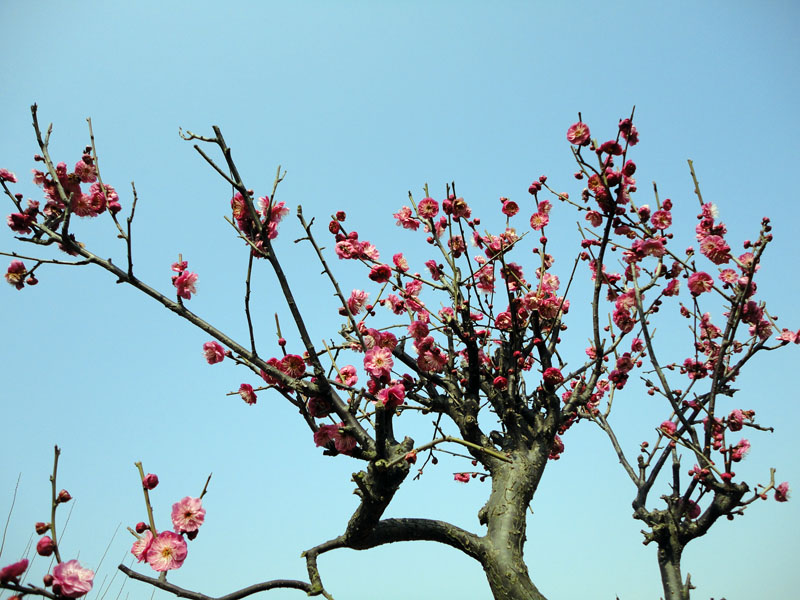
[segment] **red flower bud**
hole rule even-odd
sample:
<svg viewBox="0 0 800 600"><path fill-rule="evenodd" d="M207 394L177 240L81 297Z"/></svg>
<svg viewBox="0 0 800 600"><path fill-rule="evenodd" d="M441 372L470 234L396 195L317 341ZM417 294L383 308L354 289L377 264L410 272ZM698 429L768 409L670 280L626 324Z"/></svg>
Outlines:
<svg viewBox="0 0 800 600"><path fill-rule="evenodd" d="M159 481L157 475L150 473L142 479L143 488L147 490L152 490L158 485Z"/></svg>
<svg viewBox="0 0 800 600"><path fill-rule="evenodd" d="M42 522L37 522L35 525L35 530L38 535L42 535L47 532L50 528L50 524Z"/></svg>
<svg viewBox="0 0 800 600"><path fill-rule="evenodd" d="M135 531L140 534L144 532L149 529L149 526L143 522L138 522L135 527Z"/></svg>
<svg viewBox="0 0 800 600"><path fill-rule="evenodd" d="M56 499L58 503L65 503L71 500L73 498L72 497L67 490L63 489L58 493L57 499Z"/></svg>
<svg viewBox="0 0 800 600"><path fill-rule="evenodd" d="M43 576L43 583L45 587L49 587L52 585L54 577L49 573Z"/></svg>
<svg viewBox="0 0 800 600"><path fill-rule="evenodd" d="M413 464L415 463L417 459L417 455L416 451L411 451L406 454L404 458L409 464Z"/></svg>
<svg viewBox="0 0 800 600"><path fill-rule="evenodd" d="M559 369L554 367L550 367L545 370L543 374L543 379L545 384L552 386L556 386L564 381L563 375Z"/></svg>
<svg viewBox="0 0 800 600"><path fill-rule="evenodd" d="M337 211L336 215L336 219L341 222L343 222L346 218L346 213L343 211Z"/></svg>
<svg viewBox="0 0 800 600"><path fill-rule="evenodd" d="M49 556L54 552L55 546L52 539L48 536L43 536L38 542L36 547L37 553L41 556Z"/></svg>

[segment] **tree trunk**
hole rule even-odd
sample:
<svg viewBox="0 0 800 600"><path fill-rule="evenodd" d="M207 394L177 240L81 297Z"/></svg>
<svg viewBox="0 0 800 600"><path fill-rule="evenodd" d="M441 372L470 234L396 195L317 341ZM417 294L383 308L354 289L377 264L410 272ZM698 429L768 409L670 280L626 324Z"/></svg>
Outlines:
<svg viewBox="0 0 800 600"><path fill-rule="evenodd" d="M486 550L481 561L495 600L546 600L533 583L523 558L523 548L526 537L527 509L538 484L547 461L547 452L532 450L526 455L517 455L512 463L502 465L492 475L492 490L489 500L479 513L479 519L488 526Z"/></svg>
<svg viewBox="0 0 800 600"><path fill-rule="evenodd" d="M665 600L690 600L690 581L688 577L685 583L682 580L680 563L681 559L682 549L674 548L667 544L658 546L658 561L664 590Z"/></svg>

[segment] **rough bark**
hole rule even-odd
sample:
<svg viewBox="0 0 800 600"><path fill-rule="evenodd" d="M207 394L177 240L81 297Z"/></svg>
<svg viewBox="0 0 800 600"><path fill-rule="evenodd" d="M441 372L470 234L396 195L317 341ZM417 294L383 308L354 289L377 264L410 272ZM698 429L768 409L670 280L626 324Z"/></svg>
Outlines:
<svg viewBox="0 0 800 600"><path fill-rule="evenodd" d="M546 600L532 581L523 557L523 549L526 538L527 510L547 462L547 451L536 449L525 453L517 453L511 463L497 467L492 478L492 490L489 500L479 513L480 520L488 526L485 551L481 561L495 600Z"/></svg>

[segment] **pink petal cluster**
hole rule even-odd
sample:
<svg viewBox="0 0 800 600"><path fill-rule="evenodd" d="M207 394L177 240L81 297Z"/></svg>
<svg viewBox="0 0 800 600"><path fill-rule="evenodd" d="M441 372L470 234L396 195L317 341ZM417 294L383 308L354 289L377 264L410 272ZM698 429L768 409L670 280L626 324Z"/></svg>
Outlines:
<svg viewBox="0 0 800 600"><path fill-rule="evenodd" d="M148 552L153 540L153 533L148 528L142 537L137 539L132 545L131 552L136 558L139 563L147 559L147 550Z"/></svg>
<svg viewBox="0 0 800 600"><path fill-rule="evenodd" d="M15 183L18 181L14 173L4 168L0 168L0 181Z"/></svg>
<svg viewBox="0 0 800 600"><path fill-rule="evenodd" d="M188 550L186 542L182 536L172 531L163 531L152 540L146 552L146 560L153 570L161 572L176 569L181 567L187 555Z"/></svg>
<svg viewBox="0 0 800 600"><path fill-rule="evenodd" d="M379 379L383 377L388 378L394 363L393 364L392 352L387 348L377 346L366 352L364 360L364 366L368 373L374 378Z"/></svg>
<svg viewBox="0 0 800 600"><path fill-rule="evenodd" d="M340 423L335 425L323 425L315 432L313 436L316 446L323 447L327 445L330 441L334 441L334 446L337 451L347 454L355 448L357 444L355 437L347 433L344 429L344 423Z"/></svg>
<svg viewBox="0 0 800 600"><path fill-rule="evenodd" d="M225 357L225 351L222 345L215 341L211 341L203 344L203 353L206 360L210 365L218 363L223 361Z"/></svg>
<svg viewBox="0 0 800 600"><path fill-rule="evenodd" d="M348 309L352 315L356 315L360 313L366 304L369 296L369 294L363 290L353 289L347 303Z"/></svg>
<svg viewBox="0 0 800 600"><path fill-rule="evenodd" d="M418 205L418 214L420 218L432 219L432 218L436 217L439 211L439 205L437 201L430 197L426 197L421 200Z"/></svg>
<svg viewBox="0 0 800 600"><path fill-rule="evenodd" d="M78 561L74 559L64 562L62 562L55 566L52 573L53 579L53 590L59 595L68 598L77 598L87 594L93 587L94 571L81 567Z"/></svg>
<svg viewBox="0 0 800 600"><path fill-rule="evenodd" d="M187 300L191 299L192 295L197 293L196 288L196 283L199 276L195 273L185 271L178 276L173 276L173 284L176 288L179 297Z"/></svg>
<svg viewBox="0 0 800 600"><path fill-rule="evenodd" d="M203 524L206 512L202 506L202 502L200 498L193 498L188 496L181 499L178 503L173 504L171 516L174 530L179 533L190 533L198 530L201 525Z"/></svg>
<svg viewBox="0 0 800 600"><path fill-rule="evenodd" d="M704 272L696 272L691 275L688 280L688 286L691 293L696 296L709 291L713 288L713 280L710 275Z"/></svg>
<svg viewBox="0 0 800 600"><path fill-rule="evenodd" d="M784 502L788 501L789 497L790 490L788 482L783 482L777 486L775 490L775 500L779 502Z"/></svg>
<svg viewBox="0 0 800 600"><path fill-rule="evenodd" d="M257 396L253 389L252 385L246 383L242 383L239 388L238 393L241 397L247 404L252 405L256 404L257 400Z"/></svg>
<svg viewBox="0 0 800 600"><path fill-rule="evenodd" d="M590 131L587 125L582 122L578 122L569 127L567 134L567 138L570 143L576 145L587 145L590 140Z"/></svg>
<svg viewBox="0 0 800 600"><path fill-rule="evenodd" d="M7 583L12 582L16 583L19 577L24 573L27 568L29 563L28 559L24 559L8 565L0 569L0 583Z"/></svg>
<svg viewBox="0 0 800 600"><path fill-rule="evenodd" d="M462 483L466 483L470 481L471 477L472 476L468 473L455 473L454 476L454 480Z"/></svg>
<svg viewBox="0 0 800 600"><path fill-rule="evenodd" d="M547 385L554 386L558 385L564 381L563 375L559 369L555 367L550 367L544 370L543 376L543 380Z"/></svg>
<svg viewBox="0 0 800 600"><path fill-rule="evenodd" d="M11 262L5 275L6 280L9 284L14 286L19 290L23 289L25 277L28 274L24 264L20 261L15 260Z"/></svg>

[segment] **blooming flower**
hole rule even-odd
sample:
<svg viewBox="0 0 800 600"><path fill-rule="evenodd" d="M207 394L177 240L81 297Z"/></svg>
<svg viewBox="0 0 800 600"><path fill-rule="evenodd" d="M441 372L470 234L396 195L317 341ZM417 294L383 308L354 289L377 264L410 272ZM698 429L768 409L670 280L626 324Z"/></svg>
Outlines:
<svg viewBox="0 0 800 600"><path fill-rule="evenodd" d="M420 218L434 218L438 214L439 208L438 202L432 198L426 197L419 202L418 207L418 213Z"/></svg>
<svg viewBox="0 0 800 600"><path fill-rule="evenodd" d="M409 265L402 253L398 253L393 256L393 262L395 266L399 271L403 272L407 272L409 269Z"/></svg>
<svg viewBox="0 0 800 600"><path fill-rule="evenodd" d="M185 271L178 276L173 276L173 284L177 289L177 293L179 297L187 300L191 299L192 294L196 294L196 283L198 278L198 274Z"/></svg>
<svg viewBox="0 0 800 600"><path fill-rule="evenodd" d="M555 367L550 367L544 370L543 379L546 384L552 386L556 386L564 381L563 375L559 369Z"/></svg>
<svg viewBox="0 0 800 600"><path fill-rule="evenodd" d="M659 428L662 432L669 436L673 436L677 430L677 426L674 422L670 421L663 421Z"/></svg>
<svg viewBox="0 0 800 600"><path fill-rule="evenodd" d="M300 356L292 354L287 354L280 362L279 369L288 375L295 378L301 377L305 372L306 368L306 364Z"/></svg>
<svg viewBox="0 0 800 600"><path fill-rule="evenodd" d="M696 272L689 277L688 284L689 289L694 296L699 295L712 289L713 285L713 280L710 275L704 272Z"/></svg>
<svg viewBox="0 0 800 600"><path fill-rule="evenodd" d="M590 131L587 125L582 122L578 122L569 127L567 134L567 138L570 143L576 145L588 145L590 138Z"/></svg>
<svg viewBox="0 0 800 600"><path fill-rule="evenodd" d="M549 221L549 217L547 214L540 212L536 212L531 216L530 221L530 225L534 230L538 231L547 225Z"/></svg>
<svg viewBox="0 0 800 600"><path fill-rule="evenodd" d="M387 282L391 278L392 270L388 265L384 264L380 264L372 267L368 276L372 280L378 283L382 283Z"/></svg>
<svg viewBox="0 0 800 600"><path fill-rule="evenodd" d="M92 570L81 567L78 561L74 559L64 562L62 562L55 566L52 573L53 579L53 590L58 594L67 598L77 598L86 594L92 589L94 574Z"/></svg>
<svg viewBox="0 0 800 600"><path fill-rule="evenodd" d="M17 181L15 174L4 168L0 168L0 181L5 181L13 183L16 183Z"/></svg>
<svg viewBox="0 0 800 600"><path fill-rule="evenodd" d="M468 473L455 473L454 476L454 480L459 482L466 483L470 481L471 477L472 476Z"/></svg>
<svg viewBox="0 0 800 600"><path fill-rule="evenodd" d="M20 261L15 260L11 262L5 275L6 280L9 284L14 286L19 290L23 289L25 276L27 275L27 271L24 265L25 264Z"/></svg>
<svg viewBox="0 0 800 600"><path fill-rule="evenodd" d="M719 265L730 261L730 248L723 238L717 235L708 235L701 239L699 245L701 253L714 263Z"/></svg>
<svg viewBox="0 0 800 600"><path fill-rule="evenodd" d="M348 308L351 314L355 315L360 313L364 307L368 299L369 295L368 293L362 290L353 289L351 293L350 297L347 301Z"/></svg>
<svg viewBox="0 0 800 600"><path fill-rule="evenodd" d="M151 545L154 538L152 533L148 528L142 537L137 539L133 544L130 552L136 557L138 562L141 562L146 559L147 553Z"/></svg>
<svg viewBox="0 0 800 600"><path fill-rule="evenodd" d="M503 203L502 208L502 213L509 217L511 217L517 214L519 210L519 206L515 201L506 199Z"/></svg>
<svg viewBox="0 0 800 600"><path fill-rule="evenodd" d="M397 220L396 224L404 228L416 231L419 227L420 223L414 218L411 209L407 206L403 206L398 213L392 214Z"/></svg>
<svg viewBox="0 0 800 600"><path fill-rule="evenodd" d="M329 441L333 439L338 432L339 426L337 425L321 425L316 432L315 431L313 437L316 446L323 447L327 445Z"/></svg>
<svg viewBox="0 0 800 600"><path fill-rule="evenodd" d="M371 376L377 379L390 376L390 372L393 365L392 351L387 348L376 346L366 352L364 360L364 366Z"/></svg>
<svg viewBox="0 0 800 600"><path fill-rule="evenodd" d="M203 353L205 358L209 364L215 364L223 361L225 357L225 352L223 347L216 341L211 341L203 344Z"/></svg>
<svg viewBox="0 0 800 600"><path fill-rule="evenodd" d="M381 400L388 410L392 410L404 403L405 388L401 383L381 389L378 393L378 399Z"/></svg>
<svg viewBox="0 0 800 600"><path fill-rule="evenodd" d="M186 542L182 536L172 531L163 531L153 540L146 554L146 560L154 570L160 572L180 568L185 560L188 551Z"/></svg>
<svg viewBox="0 0 800 600"><path fill-rule="evenodd" d="M784 502L788 501L789 497L790 487L788 482L783 482L777 486L775 492L775 500L779 502Z"/></svg>
<svg viewBox="0 0 800 600"><path fill-rule="evenodd" d="M358 379L355 367L352 365L347 365L339 368L339 373L334 380L344 385L352 387L357 383Z"/></svg>
<svg viewBox="0 0 800 600"><path fill-rule="evenodd" d="M6 566L0 569L0 583L7 583L11 582L16 583L18 578L22 575L27 568L29 563L28 559L21 559L21 560Z"/></svg>
<svg viewBox="0 0 800 600"><path fill-rule="evenodd" d="M188 533L197 531L204 521L206 512L202 505L200 498L193 498L188 496L173 505L171 516L174 528L177 533Z"/></svg>
<svg viewBox="0 0 800 600"><path fill-rule="evenodd" d="M731 460L735 462L741 461L746 455L749 451L751 446L749 441L746 439L742 439L734 446L730 448L731 452Z"/></svg>
<svg viewBox="0 0 800 600"><path fill-rule="evenodd" d="M257 401L257 396L253 389L252 385L246 383L242 383L238 391L239 394L246 403L250 405L254 405Z"/></svg>

